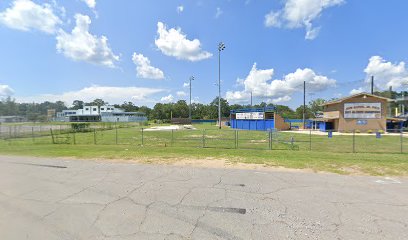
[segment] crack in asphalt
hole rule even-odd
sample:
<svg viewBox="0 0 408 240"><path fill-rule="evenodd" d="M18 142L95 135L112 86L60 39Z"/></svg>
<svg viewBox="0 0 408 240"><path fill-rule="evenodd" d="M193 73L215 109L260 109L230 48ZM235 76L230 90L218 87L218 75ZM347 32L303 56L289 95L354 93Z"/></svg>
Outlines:
<svg viewBox="0 0 408 240"><path fill-rule="evenodd" d="M8 162L8 163L21 165L33 166L42 167L53 168L66 169L67 167L68 166L55 165L43 164L27 163L12 162Z"/></svg>

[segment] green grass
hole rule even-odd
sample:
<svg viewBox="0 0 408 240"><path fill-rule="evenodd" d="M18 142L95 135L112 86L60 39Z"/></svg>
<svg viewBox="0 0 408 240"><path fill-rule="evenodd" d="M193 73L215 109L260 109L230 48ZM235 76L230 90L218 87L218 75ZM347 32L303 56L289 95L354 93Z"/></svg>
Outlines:
<svg viewBox="0 0 408 240"><path fill-rule="evenodd" d="M272 135L272 150L269 150L269 133L254 131L237 131L226 129L218 130L216 126L206 125L197 125L198 130L184 131L149 132L143 130L143 146L141 127L121 127L103 131L99 130L81 133L72 133L56 135L54 140L62 144L52 144L51 136L21 138L5 140L0 140L0 154L55 157L96 158L134 160L146 162L172 162L187 159L222 159L232 163L239 163L262 164L269 166L302 169L308 169L345 174L352 173L374 175L408 175L408 138L403 139L403 154L401 154L400 136L384 136L380 139L375 139L375 134L369 136L355 135L355 153L353 153L353 136L333 136L332 140L324 136L294 133L276 133Z"/></svg>

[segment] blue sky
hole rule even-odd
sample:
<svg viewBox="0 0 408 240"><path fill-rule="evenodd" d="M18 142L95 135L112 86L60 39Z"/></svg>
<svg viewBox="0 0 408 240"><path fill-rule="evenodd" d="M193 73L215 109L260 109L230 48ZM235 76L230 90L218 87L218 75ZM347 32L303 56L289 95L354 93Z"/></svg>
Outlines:
<svg viewBox="0 0 408 240"><path fill-rule="evenodd" d="M408 89L408 70L404 63L408 61L408 14L408 2L403 0L386 1L380 0L361 1L353 0L281 0L277 1L247 0L165 0L135 1L125 0L111 1L89 0L1 0L0 5L0 97L10 95L18 101L33 102L64 100L69 106L75 99L90 101L96 98L102 98L113 104L131 101L138 105L152 106L156 103L188 99L188 88L186 84L190 76L194 76L193 89L193 98L195 102L207 103L216 97L218 89L215 84L218 80L218 42L223 41L227 47L221 54L222 95L232 103L248 104L251 91L255 102L264 101L298 107L302 102L302 82L307 81L307 100L319 97L328 99L368 90L367 80L371 75L375 76L377 89Z"/></svg>

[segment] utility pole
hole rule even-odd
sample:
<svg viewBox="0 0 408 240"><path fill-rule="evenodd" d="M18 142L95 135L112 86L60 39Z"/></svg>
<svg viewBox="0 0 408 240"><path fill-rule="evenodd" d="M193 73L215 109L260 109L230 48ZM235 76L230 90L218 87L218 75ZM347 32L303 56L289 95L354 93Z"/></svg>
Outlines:
<svg viewBox="0 0 408 240"><path fill-rule="evenodd" d="M222 126L221 121L221 65L220 61L221 51L223 51L225 48L225 44L222 42L220 42L218 46L219 56L219 71L218 88L218 116L219 124L219 128L220 130Z"/></svg>
<svg viewBox="0 0 408 240"><path fill-rule="evenodd" d="M305 129L305 119L306 103L306 83L304 80L303 87L303 129Z"/></svg>
<svg viewBox="0 0 408 240"><path fill-rule="evenodd" d="M191 106L192 102L192 87L191 83L194 79L194 76L192 76L188 79L190 80L189 85L190 97L189 101L190 99L189 104L189 119L191 123L192 117L192 104Z"/></svg>
<svg viewBox="0 0 408 240"><path fill-rule="evenodd" d="M251 95L250 95L251 97L250 102L252 108L253 105L253 94L251 90Z"/></svg>
<svg viewBox="0 0 408 240"><path fill-rule="evenodd" d="M371 76L371 93L373 96L374 92L374 76Z"/></svg>

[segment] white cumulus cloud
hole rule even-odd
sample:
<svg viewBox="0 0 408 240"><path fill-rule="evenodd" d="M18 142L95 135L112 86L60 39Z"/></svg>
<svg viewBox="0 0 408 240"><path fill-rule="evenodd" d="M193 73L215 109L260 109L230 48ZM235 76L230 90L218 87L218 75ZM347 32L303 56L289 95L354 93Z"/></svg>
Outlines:
<svg viewBox="0 0 408 240"><path fill-rule="evenodd" d="M217 7L216 10L215 18L219 18L223 13L222 9L219 7Z"/></svg>
<svg viewBox="0 0 408 240"><path fill-rule="evenodd" d="M162 89L139 87L121 87L101 86L93 85L95 86L88 87L75 91L69 91L59 94L43 94L34 96L20 97L16 97L17 102L39 102L50 101L54 102L59 100L65 102L68 106L75 100L81 100L86 102L90 102L97 98L100 98L112 104L118 103L122 103L125 101L135 101L141 103L151 102L153 100L149 99L152 95L165 91Z"/></svg>
<svg viewBox="0 0 408 240"><path fill-rule="evenodd" d="M155 79L157 80L164 79L164 75L163 71L158 68L152 67L150 61L148 58L141 54L133 53L132 59L133 61L136 66L137 76L142 78L151 79Z"/></svg>
<svg viewBox="0 0 408 240"><path fill-rule="evenodd" d="M255 62L248 76L244 80L238 79L239 83L244 86L244 90L240 91L229 91L226 93L226 97L229 101L236 102L249 101L251 92L254 97L260 97L269 98L271 102L279 102L288 101L291 99L291 95L298 91L303 91L303 81L306 81L307 87L307 91L312 92L316 92L325 90L336 85L336 81L325 76L316 74L313 70L308 68L298 69L294 72L288 74L281 79L273 79L274 69L258 70Z"/></svg>
<svg viewBox="0 0 408 240"><path fill-rule="evenodd" d="M182 60L197 61L203 60L211 57L213 55L209 52L201 50L201 44L200 40L196 39L192 40L187 39L187 36L182 32L180 28L173 28L167 29L164 23L158 21L157 28L158 38L155 39L155 43L158 48L163 54L177 58Z"/></svg>
<svg viewBox="0 0 408 240"><path fill-rule="evenodd" d="M382 90L387 89L391 86L394 90L400 88L404 86L408 86L408 70L405 65L405 62L402 61L398 63L394 63L387 61L380 56L372 56L369 60L367 67L363 71L367 74L366 82L369 83L372 75L375 79L375 86L379 87Z"/></svg>
<svg viewBox="0 0 408 240"><path fill-rule="evenodd" d="M86 3L87 6L92 9L95 9L96 5L96 0L80 0L85 3Z"/></svg>
<svg viewBox="0 0 408 240"><path fill-rule="evenodd" d="M16 0L12 3L11 7L0 13L0 23L10 28L11 28L23 31L38 30L44 32L48 34L52 34L56 32L57 28L62 22L58 16L54 13L53 8L50 4L45 3L41 5L35 3L30 0Z"/></svg>
<svg viewBox="0 0 408 240"><path fill-rule="evenodd" d="M175 101L174 100L174 98L172 94L167 95L169 96L165 96L161 98L161 102L168 103Z"/></svg>
<svg viewBox="0 0 408 240"><path fill-rule="evenodd" d="M286 0L285 6L280 10L276 11L272 11L265 16L265 24L267 27L290 28L288 29L301 28L306 28L306 33L305 38L309 40L316 38L319 33L320 27L314 27L312 23L315 19L319 18L323 11L327 8L337 6L345 3L345 0Z"/></svg>
<svg viewBox="0 0 408 240"><path fill-rule="evenodd" d="M361 93L365 91L362 87L360 87L356 89L352 89L350 92L350 95L353 95Z"/></svg>
<svg viewBox="0 0 408 240"><path fill-rule="evenodd" d="M178 5L176 9L177 13L181 14L179 13L182 13L184 10L184 6L182 5L179 6Z"/></svg>
<svg viewBox="0 0 408 240"><path fill-rule="evenodd" d="M282 97L271 99L267 102L270 102L274 104L277 104L290 101L292 98L289 96L284 96Z"/></svg>
<svg viewBox="0 0 408 240"><path fill-rule="evenodd" d="M14 94L14 91L10 86L6 85L0 84L0 97L5 97L10 96Z"/></svg>
<svg viewBox="0 0 408 240"><path fill-rule="evenodd" d="M182 91L177 91L177 93L176 93L178 97L183 97L187 95L186 92Z"/></svg>
<svg viewBox="0 0 408 240"><path fill-rule="evenodd" d="M91 23L91 20L89 16L77 14L75 16L76 21L76 25L70 34L61 29L58 33L56 38L57 40L57 50L65 56L76 61L84 61L92 63L109 67L115 67L115 62L119 61L119 56L115 55L112 51L108 45L108 41L107 37L103 36L99 37L91 34L89 31L89 27Z"/></svg>

